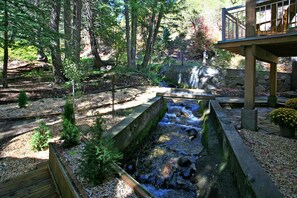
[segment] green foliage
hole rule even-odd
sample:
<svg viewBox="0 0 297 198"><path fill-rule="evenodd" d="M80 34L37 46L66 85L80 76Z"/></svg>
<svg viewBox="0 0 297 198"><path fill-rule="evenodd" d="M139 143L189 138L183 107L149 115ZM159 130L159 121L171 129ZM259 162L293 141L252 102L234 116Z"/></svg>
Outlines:
<svg viewBox="0 0 297 198"><path fill-rule="evenodd" d="M222 49L216 48L214 49L216 56L213 62L212 63L213 66L227 68L229 67L231 60L232 57L234 57L234 54L228 51Z"/></svg>
<svg viewBox="0 0 297 198"><path fill-rule="evenodd" d="M297 110L289 108L280 108L273 110L270 114L270 116L272 123L279 125L282 125L296 127L297 125Z"/></svg>
<svg viewBox="0 0 297 198"><path fill-rule="evenodd" d="M88 68L86 67L84 67L80 64L78 65L74 62L68 59L65 59L63 63L64 69L64 73L67 79L73 80L78 83L85 79L88 73Z"/></svg>
<svg viewBox="0 0 297 198"><path fill-rule="evenodd" d="M21 74L22 76L34 79L36 79L37 77L38 81L53 81L54 79L52 73L52 72L41 70L43 69L35 69L33 70L32 70L28 72L23 73Z"/></svg>
<svg viewBox="0 0 297 198"><path fill-rule="evenodd" d="M35 151L39 151L47 149L49 145L48 146L49 141L52 137L52 134L50 128L46 125L47 124L43 121L39 123L39 127L36 129L34 134L32 135L30 143L33 150Z"/></svg>
<svg viewBox="0 0 297 198"><path fill-rule="evenodd" d="M25 46L20 44L22 43L18 42L14 45L14 46L9 48L9 59L12 60L29 61L37 60L36 59L36 54L37 52L36 47L32 46ZM3 55L4 53L3 48L0 48L0 61L4 60L3 59Z"/></svg>
<svg viewBox="0 0 297 198"><path fill-rule="evenodd" d="M68 99L65 104L64 106L64 110L62 114L62 118L63 120L67 120L73 124L75 124L75 115L74 110L73 103Z"/></svg>
<svg viewBox="0 0 297 198"><path fill-rule="evenodd" d="M18 104L20 108L25 108L27 103L27 101L28 99L25 91L20 91L19 93L18 100Z"/></svg>
<svg viewBox="0 0 297 198"><path fill-rule="evenodd" d="M26 54L35 52L34 58L36 58L36 51L33 46L41 46L45 47L50 43L53 33L49 30L48 26L48 22L49 12L47 4L42 0L39 5L34 5L33 1L22 1L8 0L6 1L0 1L0 21L4 21L4 11L7 11L9 24L7 28L3 25L0 26L0 32L4 32L5 30L8 32L9 42L10 47L14 46L9 54L13 54L15 51L21 53L16 53L15 56L17 60L23 59L27 60L27 58L32 59L28 57L22 57ZM0 47L3 47L4 39L3 34L0 34ZM30 50L26 50L27 47L22 47L27 45ZM17 48L24 48L22 49L14 49ZM38 40L38 42L36 39L38 36Z"/></svg>
<svg viewBox="0 0 297 198"><path fill-rule="evenodd" d="M79 144L80 134L80 133L76 125L71 122L67 119L63 119L62 125L63 129L62 127L61 139L65 141L63 143L62 145L63 147L68 148L76 145Z"/></svg>
<svg viewBox="0 0 297 198"><path fill-rule="evenodd" d="M111 138L106 136L101 136L104 130L102 126L102 119L96 119L96 123L91 132L94 133L91 139L87 141L82 152L81 157L79 168L79 172L81 176L90 182L95 185L102 183L110 174L112 174L111 164L116 163L122 159L122 155L115 146L114 142Z"/></svg>
<svg viewBox="0 0 297 198"><path fill-rule="evenodd" d="M100 117L96 119L95 124L95 125L91 127L91 134L93 139L100 140L100 139L102 135L105 130L104 126L103 128L104 120Z"/></svg>
<svg viewBox="0 0 297 198"><path fill-rule="evenodd" d="M288 100L287 100L285 104L285 107L290 108L297 110L297 98L293 98Z"/></svg>
<svg viewBox="0 0 297 198"><path fill-rule="evenodd" d="M65 105L64 106L64 110L62 114L62 120L63 120L62 124L62 128L61 139L63 139L64 140L63 145L63 147L70 147L78 144L79 142L80 137L80 133L76 125L75 124L75 115L73 105L71 101L69 100L67 100Z"/></svg>

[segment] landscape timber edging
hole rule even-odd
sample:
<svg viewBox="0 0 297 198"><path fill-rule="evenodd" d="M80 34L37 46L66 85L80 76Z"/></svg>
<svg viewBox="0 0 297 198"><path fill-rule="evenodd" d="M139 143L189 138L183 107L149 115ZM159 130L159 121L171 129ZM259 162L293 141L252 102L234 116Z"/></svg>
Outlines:
<svg viewBox="0 0 297 198"><path fill-rule="evenodd" d="M278 198L283 196L274 184L269 176L263 169L259 164L250 151L246 146L235 128L232 123L223 110L218 101L214 100L210 100L210 114L211 118L214 122L215 128L222 146L224 155L230 165L233 175L237 183L238 188L240 193L242 197L263 197Z"/></svg>
<svg viewBox="0 0 297 198"><path fill-rule="evenodd" d="M67 165L63 163L59 156L60 156L58 145L54 143L50 143L49 146L49 170L58 189L61 195L61 197L68 197L81 198L79 197L87 198L88 196L79 182L73 174L69 167L67 167Z"/></svg>
<svg viewBox="0 0 297 198"><path fill-rule="evenodd" d="M126 159L140 146L152 129L156 127L158 122L162 119L167 110L167 103L163 97L155 97L146 103L136 108L129 116L113 127L109 130L108 130L107 134L111 134L112 138L115 142L116 147L124 154L124 160Z"/></svg>

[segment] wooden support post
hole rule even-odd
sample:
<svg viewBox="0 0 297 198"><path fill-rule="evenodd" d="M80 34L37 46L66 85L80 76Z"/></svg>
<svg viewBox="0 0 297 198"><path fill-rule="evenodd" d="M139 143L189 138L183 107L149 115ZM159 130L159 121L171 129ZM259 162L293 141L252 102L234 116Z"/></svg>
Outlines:
<svg viewBox="0 0 297 198"><path fill-rule="evenodd" d="M292 75L291 80L292 78L291 83L292 81L291 85L292 83L292 89L293 91L297 91L297 57L292 57Z"/></svg>
<svg viewBox="0 0 297 198"><path fill-rule="evenodd" d="M255 91L256 71L255 50L255 46L250 45L244 47L245 63L245 92L244 96L245 98L244 107L241 112L241 127L250 130L257 131L257 123L258 113L257 109L254 109L255 105ZM256 36L256 0L246 0L246 37L252 37Z"/></svg>
<svg viewBox="0 0 297 198"><path fill-rule="evenodd" d="M277 11L276 8L276 4L272 4L271 7L271 34L274 34L276 31L277 20L276 15Z"/></svg>
<svg viewBox="0 0 297 198"><path fill-rule="evenodd" d="M246 37L252 37L256 35L256 0L246 0Z"/></svg>
<svg viewBox="0 0 297 198"><path fill-rule="evenodd" d="M275 63L270 63L270 94L268 98L268 105L272 107L276 107L277 99L276 95L277 89L277 64Z"/></svg>
<svg viewBox="0 0 297 198"><path fill-rule="evenodd" d="M256 65L255 57L253 53L253 46L246 46L244 50L245 50L245 93L244 98L245 96L245 101L244 108L250 109L254 109L255 105L255 87L256 73L256 69L255 65Z"/></svg>
<svg viewBox="0 0 297 198"><path fill-rule="evenodd" d="M245 82L244 107L241 112L241 127L245 129L256 131L257 131L258 127L257 126L258 112L256 108L255 110L255 94L256 68L256 64L255 57L253 52L254 47L252 46L247 46L244 48L245 54Z"/></svg>

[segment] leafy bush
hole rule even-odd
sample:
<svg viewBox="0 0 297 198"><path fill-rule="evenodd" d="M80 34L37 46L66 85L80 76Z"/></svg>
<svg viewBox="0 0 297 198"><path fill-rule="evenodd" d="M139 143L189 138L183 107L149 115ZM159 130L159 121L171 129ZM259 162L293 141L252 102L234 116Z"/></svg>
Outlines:
<svg viewBox="0 0 297 198"><path fill-rule="evenodd" d="M105 130L104 126L103 128L104 120L100 117L96 119L95 124L96 125L92 126L90 131L93 139L95 139L99 141L100 141L100 137L101 138L103 133Z"/></svg>
<svg viewBox="0 0 297 198"><path fill-rule="evenodd" d="M27 101L28 99L25 91L20 91L18 98L18 104L20 108L25 108L27 103Z"/></svg>
<svg viewBox="0 0 297 198"><path fill-rule="evenodd" d="M104 130L102 126L102 120L97 118L95 126L94 126L91 131L93 134L92 138L86 142L85 146L82 152L79 168L79 172L81 176L87 180L95 185L102 183L106 179L108 175L112 174L112 170L110 165L113 163L117 163L121 158L122 160L122 155L115 146L114 142L111 138L106 136L101 136Z"/></svg>
<svg viewBox="0 0 297 198"><path fill-rule="evenodd" d="M77 126L67 119L63 119L62 128L63 126L62 130L61 139L64 140L62 146L66 148L77 145L79 142L80 137L80 133L77 127Z"/></svg>
<svg viewBox="0 0 297 198"><path fill-rule="evenodd" d="M271 120L274 124L281 125L296 127L297 125L297 110L289 108L280 108L273 110L270 114Z"/></svg>
<svg viewBox="0 0 297 198"><path fill-rule="evenodd" d="M36 47L28 45L27 45L21 41L17 41L19 42L14 43L12 47L9 47L9 59L12 60L28 61L29 60L31 61L36 60L37 56L36 55L37 50ZM3 48L0 48L0 61L4 60L3 59Z"/></svg>
<svg viewBox="0 0 297 198"><path fill-rule="evenodd" d="M63 120L67 119L68 120L73 124L75 124L75 116L73 104L70 100L67 100L64 106L64 110L62 114L62 118Z"/></svg>
<svg viewBox="0 0 297 198"><path fill-rule="evenodd" d="M48 148L49 139L53 138L52 137L52 134L50 128L46 125L47 124L43 121L39 123L39 127L35 130L35 132L31 138L31 139L30 143L33 150L36 151L40 151Z"/></svg>
<svg viewBox="0 0 297 198"><path fill-rule="evenodd" d="M297 110L297 98L292 98L294 99L290 99L285 103L285 107L290 108Z"/></svg>

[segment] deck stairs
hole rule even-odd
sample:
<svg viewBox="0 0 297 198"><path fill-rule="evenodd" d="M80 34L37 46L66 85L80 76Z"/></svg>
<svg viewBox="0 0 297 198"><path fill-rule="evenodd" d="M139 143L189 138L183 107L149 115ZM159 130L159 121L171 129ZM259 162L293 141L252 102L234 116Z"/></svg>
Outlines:
<svg viewBox="0 0 297 198"><path fill-rule="evenodd" d="M48 161L47 163L43 163L38 166L36 170L32 171L0 183L0 198L9 197L20 198L20 197L24 198L28 197L33 198L55 198L60 197L59 193L55 186L48 168Z"/></svg>

